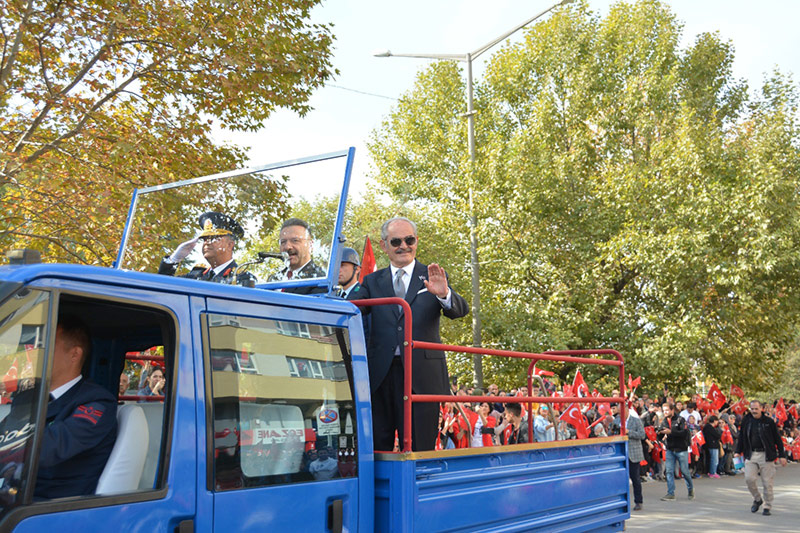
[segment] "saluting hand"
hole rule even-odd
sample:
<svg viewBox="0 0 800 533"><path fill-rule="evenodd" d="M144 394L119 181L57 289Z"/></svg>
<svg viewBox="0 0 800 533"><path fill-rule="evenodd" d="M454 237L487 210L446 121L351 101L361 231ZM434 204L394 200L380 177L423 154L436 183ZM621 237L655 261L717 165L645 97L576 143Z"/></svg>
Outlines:
<svg viewBox="0 0 800 533"><path fill-rule="evenodd" d="M428 279L423 281L425 286L431 294L440 298L446 298L448 290L447 278L444 269L435 263L428 266Z"/></svg>

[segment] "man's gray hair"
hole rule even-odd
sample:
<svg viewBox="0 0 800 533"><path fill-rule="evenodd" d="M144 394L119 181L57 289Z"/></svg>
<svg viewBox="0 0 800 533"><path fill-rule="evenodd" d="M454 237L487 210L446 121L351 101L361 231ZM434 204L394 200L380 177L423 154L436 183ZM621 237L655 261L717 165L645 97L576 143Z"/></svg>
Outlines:
<svg viewBox="0 0 800 533"><path fill-rule="evenodd" d="M388 228L392 222L402 221L406 222L412 226L414 236L417 236L417 227L415 223L409 219L405 217L395 217L388 220L382 225L381 230L381 239L386 240L388 236Z"/></svg>

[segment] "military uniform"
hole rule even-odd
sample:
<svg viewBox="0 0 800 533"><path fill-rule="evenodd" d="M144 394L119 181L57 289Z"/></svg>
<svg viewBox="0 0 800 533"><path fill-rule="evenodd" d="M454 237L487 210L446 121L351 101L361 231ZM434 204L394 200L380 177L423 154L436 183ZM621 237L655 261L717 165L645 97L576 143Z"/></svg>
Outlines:
<svg viewBox="0 0 800 533"><path fill-rule="evenodd" d="M195 266L187 273L179 277L181 277L226 284L232 284L233 280L233 276L236 271L237 264L234 260L224 269L219 273L215 273L213 269L207 264L200 264ZM165 258L161 263L159 267L158 273L167 275L174 276L177 270L178 264L169 263ZM250 280L254 284L256 281L256 277L247 271L238 273L236 283L239 285L250 285Z"/></svg>
<svg viewBox="0 0 800 533"><path fill-rule="evenodd" d="M232 284L234 275L236 275L236 280L236 284L250 286L255 285L256 280L255 276L248 272L240 272L236 274L237 263L233 261L217 274L209 265L203 264L195 265L190 271L180 277L226 284ZM244 235L244 229L231 217L219 212L207 212L199 217L198 222L202 230L198 238L228 236L236 240L241 239ZM175 276L180 262L171 262L168 256L163 258L159 266L158 274Z"/></svg>
<svg viewBox="0 0 800 533"><path fill-rule="evenodd" d="M46 424L39 456L39 465L34 494L36 498L55 498L93 494L116 440L117 430L117 399L104 388L83 378L58 398L49 402L47 407Z"/></svg>

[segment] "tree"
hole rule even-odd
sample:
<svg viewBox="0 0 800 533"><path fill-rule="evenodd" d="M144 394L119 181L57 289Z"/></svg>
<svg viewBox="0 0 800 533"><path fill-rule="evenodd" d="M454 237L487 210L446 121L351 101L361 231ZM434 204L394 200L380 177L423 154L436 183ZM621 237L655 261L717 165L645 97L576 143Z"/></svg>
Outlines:
<svg viewBox="0 0 800 533"><path fill-rule="evenodd" d="M485 344L523 350L613 348L623 352L630 370L652 385L694 386L694 378L707 376L755 385L768 381L779 366L797 317L798 177L797 91L788 79L773 73L759 93L750 96L744 83L732 77L733 48L714 34L702 34L686 50L679 47L681 27L663 3L642 0L635 4L618 3L603 20L589 11L586 3L557 11L553 17L530 28L522 42L505 47L491 59L477 89L478 168L476 172ZM452 215L465 188L461 111L465 97L456 66L439 62L426 70L374 137L370 150L376 162L375 182L395 197L442 207L441 233L460 232L447 246L467 259L465 218ZM492 379L519 384L524 364L488 359L485 371ZM609 373L589 367L583 371L591 383ZM563 380L575 369L551 365Z"/></svg>
<svg viewBox="0 0 800 533"><path fill-rule="evenodd" d="M308 23L309 12L318 2L314 0L291 0L277 4L255 1L198 0L189 2L141 0L110 1L106 0L70 1L13 0L4 3L0 17L3 49L0 70L0 139L3 155L0 164L0 247L29 246L45 251L46 259L108 264L116 247L132 188L227 170L241 163L243 152L233 147L213 145L209 135L213 123L229 129L255 130L278 106L306 114L310 94L334 74L330 62L332 39L329 26ZM268 191L257 197L266 212L277 211L282 199Z"/></svg>

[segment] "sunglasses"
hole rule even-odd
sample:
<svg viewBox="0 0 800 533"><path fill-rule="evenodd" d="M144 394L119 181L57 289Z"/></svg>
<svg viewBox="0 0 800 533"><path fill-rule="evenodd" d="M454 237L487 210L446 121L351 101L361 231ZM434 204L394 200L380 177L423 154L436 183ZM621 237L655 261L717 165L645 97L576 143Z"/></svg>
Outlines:
<svg viewBox="0 0 800 533"><path fill-rule="evenodd" d="M389 244L393 247L399 247L404 241L407 246L412 246L416 243L417 239L415 236L407 236L403 239L399 238L393 238L389 240Z"/></svg>

